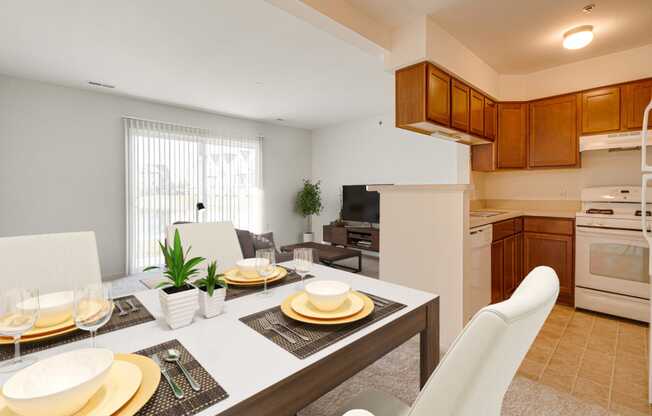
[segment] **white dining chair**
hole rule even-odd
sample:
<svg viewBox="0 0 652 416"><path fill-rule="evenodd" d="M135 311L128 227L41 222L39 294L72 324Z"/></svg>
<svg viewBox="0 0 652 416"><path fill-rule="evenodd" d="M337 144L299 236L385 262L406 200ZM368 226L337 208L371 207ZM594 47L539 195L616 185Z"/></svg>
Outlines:
<svg viewBox="0 0 652 416"><path fill-rule="evenodd" d="M41 294L74 289L86 284L101 283L101 274L96 241L94 232L73 232L52 234L6 237L0 238L0 288L19 287L38 288Z"/></svg>
<svg viewBox="0 0 652 416"><path fill-rule="evenodd" d="M427 382L411 408L397 399L377 391L364 393L353 400L337 413L349 416L499 416L504 396L516 372L556 301L559 291L559 280L553 268L541 266L531 271L508 300L481 309L472 319L454 342Z"/></svg>
<svg viewBox="0 0 652 416"><path fill-rule="evenodd" d="M235 266L236 262L243 259L243 255L235 229L231 222L196 223L176 224L168 227L167 232L167 241L172 244L175 232L178 228L184 250L191 248L190 257L202 257L208 260L199 267L205 269L210 262L217 261L218 267L218 272L222 272L227 269Z"/></svg>

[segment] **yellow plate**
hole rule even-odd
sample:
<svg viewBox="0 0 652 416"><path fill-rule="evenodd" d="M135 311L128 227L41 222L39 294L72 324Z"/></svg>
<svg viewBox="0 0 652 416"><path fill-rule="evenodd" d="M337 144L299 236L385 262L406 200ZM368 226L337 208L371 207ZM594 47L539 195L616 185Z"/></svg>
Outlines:
<svg viewBox="0 0 652 416"><path fill-rule="evenodd" d="M39 341L67 334L77 330L78 329L75 325L71 327L65 328L59 331L47 333L41 335L24 338L21 337L20 343L23 344ZM6 345L13 344L13 340L2 337L0 340L0 345Z"/></svg>
<svg viewBox="0 0 652 416"><path fill-rule="evenodd" d="M285 299L281 305L281 309L284 314L290 318L305 323L321 325L335 325L355 322L368 316L374 311L374 304L368 297L358 292L352 292L353 295L361 298L364 303L364 305L361 311L348 317L337 319L317 319L304 316L294 311L291 305L294 298L302 294L304 292L298 292Z"/></svg>
<svg viewBox="0 0 652 416"><path fill-rule="evenodd" d="M47 327L33 328L28 331L22 335L21 340L25 340L27 338L36 337L46 335L52 333L56 333L70 328L76 326L73 320L72 317L65 321L58 324ZM11 344L11 338L2 336L0 337L0 341L8 340Z"/></svg>
<svg viewBox="0 0 652 416"><path fill-rule="evenodd" d="M264 280L249 280L245 282L239 281L234 281L226 277L227 283L236 286L260 286L264 284ZM275 277L267 279L267 284L272 283L282 279L286 277L288 273L284 268L277 267L277 271L278 273Z"/></svg>
<svg viewBox="0 0 652 416"><path fill-rule="evenodd" d="M291 303L291 308L296 312L306 317L320 319L339 319L351 316L361 311L364 306L364 301L361 297L357 296L352 293L349 293L348 297L340 307L333 311L326 312L318 309L310 302L308 295L304 292L301 292L298 296L294 297Z"/></svg>
<svg viewBox="0 0 652 416"><path fill-rule="evenodd" d="M252 278L246 276L240 273L238 269L230 269L224 272L226 278L230 281L244 283L262 282L263 278L258 275ZM283 269L279 267L276 267L273 273L268 277L268 281L274 278L280 274Z"/></svg>
<svg viewBox="0 0 652 416"><path fill-rule="evenodd" d="M132 416L148 401L157 389L160 379L160 372L155 363L146 357L129 354L116 354L114 363L107 378L98 391L81 410L74 414L74 416ZM7 407L4 399L0 394L0 416L18 416Z"/></svg>
<svg viewBox="0 0 652 416"><path fill-rule="evenodd" d="M81 410L74 414L74 416L101 416L112 415L130 400L140 387L143 375L138 366L129 362L117 359L114 363L106 380L97 392L91 398Z"/></svg>

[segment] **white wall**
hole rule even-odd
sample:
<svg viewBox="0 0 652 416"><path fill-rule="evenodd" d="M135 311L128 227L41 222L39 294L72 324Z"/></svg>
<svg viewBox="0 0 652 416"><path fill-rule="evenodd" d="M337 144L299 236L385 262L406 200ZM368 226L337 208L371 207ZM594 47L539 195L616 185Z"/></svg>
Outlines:
<svg viewBox="0 0 652 416"><path fill-rule="evenodd" d="M124 133L121 116L128 115L224 131L243 131L250 136L261 135L265 137L263 151L266 228L272 230L280 243L296 242L304 226L303 219L293 212L294 197L304 177L309 177L311 172L311 143L308 131L178 108L115 95L75 89L8 77L0 76L0 236L87 230L96 231L103 275L107 277L119 276L124 272L125 256L125 191Z"/></svg>
<svg viewBox="0 0 652 416"><path fill-rule="evenodd" d="M321 180L325 210L313 221L313 231L318 242L322 237L322 226L331 222L339 217L341 190L342 185L353 184L447 184L464 182L466 169L458 169L458 160L466 160L467 146L395 128L393 115L388 114L380 116L365 118L313 131L312 158L312 176L314 180Z"/></svg>

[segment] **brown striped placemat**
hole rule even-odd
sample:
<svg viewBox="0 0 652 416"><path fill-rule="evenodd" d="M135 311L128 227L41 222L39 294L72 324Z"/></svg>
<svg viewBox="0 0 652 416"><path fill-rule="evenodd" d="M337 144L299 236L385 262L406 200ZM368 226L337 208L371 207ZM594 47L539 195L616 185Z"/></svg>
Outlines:
<svg viewBox="0 0 652 416"><path fill-rule="evenodd" d="M114 299L114 302L120 302L120 306L126 311L130 311L131 307L125 301L130 301L137 310L129 312L126 316L119 316L117 307L114 311L109 321L97 331L99 335L141 324L155 319L139 300L134 295ZM55 337L33 342L21 342L20 346L21 350L21 354L28 354L45 350L58 346L89 338L90 332L79 330L74 331L57 337ZM14 357L14 345L0 345L0 362Z"/></svg>
<svg viewBox="0 0 652 416"><path fill-rule="evenodd" d="M162 376L157 390L147 404L136 413L137 416L188 416L193 415L227 398L228 394L185 348L178 340L174 339L136 352L138 354L149 357L154 354L158 354L162 364L170 376L183 391L184 395L183 399L176 398L166 380ZM180 362L201 386L201 391L194 391L179 368L175 363L168 363L163 360L163 354L166 350L174 348L181 353Z"/></svg>
<svg viewBox="0 0 652 416"><path fill-rule="evenodd" d="M227 301L251 294L261 292L263 291L263 286L258 286L250 287L242 286L230 285L227 289L226 299ZM288 275L284 278L278 281L268 284L268 290L273 288L295 283L301 281L301 277L296 273L288 269ZM313 275L306 275L305 280L310 279L314 277Z"/></svg>
<svg viewBox="0 0 652 416"><path fill-rule="evenodd" d="M242 322L274 343L299 358L304 359L380 320L406 307L406 305L360 291L367 296L374 302L374 310L367 318L351 323L339 325L316 325L299 322L285 316L279 306L271 308L240 318ZM279 335L272 331L263 331L260 320L265 319L264 315L270 312L275 314L278 319L291 329L308 337L309 341L303 340L279 326L274 328L295 339L296 343L292 344Z"/></svg>

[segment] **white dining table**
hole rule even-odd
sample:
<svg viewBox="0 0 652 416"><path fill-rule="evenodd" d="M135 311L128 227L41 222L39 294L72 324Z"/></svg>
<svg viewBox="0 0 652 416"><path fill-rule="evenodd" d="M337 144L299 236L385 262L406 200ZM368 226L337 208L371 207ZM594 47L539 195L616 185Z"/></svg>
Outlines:
<svg viewBox="0 0 652 416"><path fill-rule="evenodd" d="M199 416L255 415L292 415L336 386L412 337L421 333L421 381L423 385L438 363L439 357L439 299L437 295L397 285L383 281L316 264L311 272L318 279L338 280L351 284L353 289L367 292L406 305L406 307L366 327L304 359L297 358L241 322L240 318L278 305L288 296L300 289L300 283L274 287L271 295L264 297L253 294L234 299L226 302L224 313L211 319L205 319L198 314L191 325L172 331L164 322L156 290L146 290L134 294L156 319L153 321L97 336L97 346L108 348L117 353L129 353L153 346L176 338L229 394L228 398L200 412ZM89 345L87 340L83 340L35 353L41 358ZM5 382L10 375L0 373L0 384Z"/></svg>

